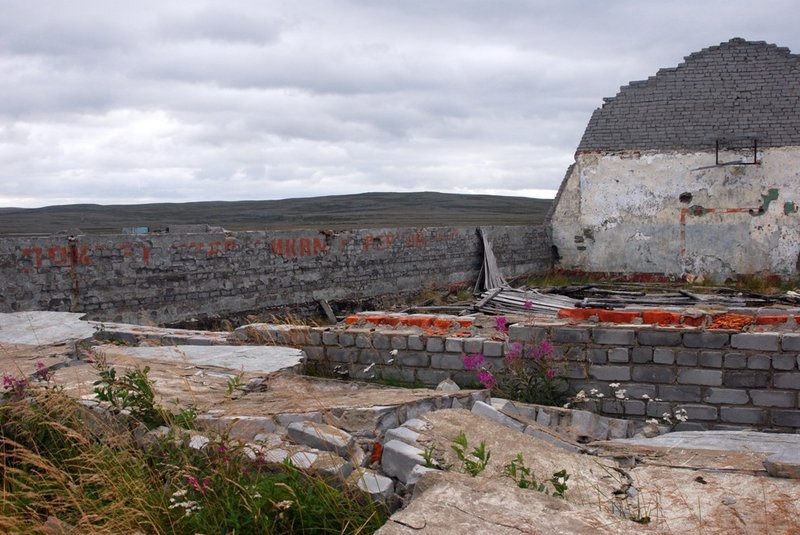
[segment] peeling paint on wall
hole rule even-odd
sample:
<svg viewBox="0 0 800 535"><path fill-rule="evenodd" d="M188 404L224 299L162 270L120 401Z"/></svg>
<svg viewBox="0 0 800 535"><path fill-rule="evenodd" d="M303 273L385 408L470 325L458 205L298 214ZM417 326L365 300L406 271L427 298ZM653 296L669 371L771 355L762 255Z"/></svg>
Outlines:
<svg viewBox="0 0 800 535"><path fill-rule="evenodd" d="M760 149L760 164L744 166L714 166L715 152L668 152L653 154L638 152L635 158L626 153L577 154L575 165L566 180L551 220L553 243L561 254L560 266L565 269L593 272L648 272L679 276L691 273L721 280L736 274L767 272L795 277L800 249L800 218L795 217L800 199L799 187L800 147Z"/></svg>

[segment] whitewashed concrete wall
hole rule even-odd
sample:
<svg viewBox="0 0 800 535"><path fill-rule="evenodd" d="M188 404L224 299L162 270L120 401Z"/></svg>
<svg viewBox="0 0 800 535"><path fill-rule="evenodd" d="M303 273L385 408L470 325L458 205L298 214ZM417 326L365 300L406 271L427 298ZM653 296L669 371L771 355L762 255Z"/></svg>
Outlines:
<svg viewBox="0 0 800 535"><path fill-rule="evenodd" d="M785 277L797 275L800 252L800 147L759 149L757 165L715 165L715 151L687 153L629 152L576 154L576 163L562 185L551 220L553 244L558 248L561 268L595 272L655 273L673 275L695 274L722 280L733 274L774 273ZM736 154L721 154L722 161L731 160Z"/></svg>

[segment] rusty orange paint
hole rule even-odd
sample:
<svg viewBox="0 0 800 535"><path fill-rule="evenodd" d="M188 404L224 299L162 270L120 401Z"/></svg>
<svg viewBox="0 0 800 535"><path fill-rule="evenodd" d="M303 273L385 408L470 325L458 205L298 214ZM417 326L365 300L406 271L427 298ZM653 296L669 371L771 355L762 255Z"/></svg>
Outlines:
<svg viewBox="0 0 800 535"><path fill-rule="evenodd" d="M648 324L655 324L663 326L676 324L680 323L681 314L662 310L653 310L651 311L643 311L642 314L643 323Z"/></svg>
<svg viewBox="0 0 800 535"><path fill-rule="evenodd" d="M781 324L785 323L788 319L788 315L774 315L770 316L763 316L757 317L755 321L757 325L770 325Z"/></svg>

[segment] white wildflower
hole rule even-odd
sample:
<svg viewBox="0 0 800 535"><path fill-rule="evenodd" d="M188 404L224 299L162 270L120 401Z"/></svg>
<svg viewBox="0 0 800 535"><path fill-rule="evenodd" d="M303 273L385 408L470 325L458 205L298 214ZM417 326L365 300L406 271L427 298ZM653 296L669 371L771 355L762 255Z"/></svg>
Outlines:
<svg viewBox="0 0 800 535"><path fill-rule="evenodd" d="M394 349L389 352L389 354L392 356L397 356L398 352L398 350L396 349Z"/></svg>
<svg viewBox="0 0 800 535"><path fill-rule="evenodd" d="M626 390L624 389L620 389L615 392L615 397L618 399L626 399Z"/></svg>
<svg viewBox="0 0 800 535"><path fill-rule="evenodd" d="M650 396L648 394L644 394L640 397L645 400L650 400Z"/></svg>
<svg viewBox="0 0 800 535"><path fill-rule="evenodd" d="M656 426L659 422L657 419L653 418L645 420L645 423L650 424L656 424Z"/></svg>
<svg viewBox="0 0 800 535"><path fill-rule="evenodd" d="M559 485L563 485L565 483L565 479L563 477L559 477L557 481Z"/></svg>
<svg viewBox="0 0 800 535"><path fill-rule="evenodd" d="M599 392L599 390L595 388L592 388L590 391L590 395L593 396L597 395Z"/></svg>
<svg viewBox="0 0 800 535"><path fill-rule="evenodd" d="M604 394L603 393L599 393L595 396L598 398L603 398L604 396Z"/></svg>
<svg viewBox="0 0 800 535"><path fill-rule="evenodd" d="M620 383L610 383L609 386L610 388L615 389L613 388L618 388L620 385Z"/></svg>

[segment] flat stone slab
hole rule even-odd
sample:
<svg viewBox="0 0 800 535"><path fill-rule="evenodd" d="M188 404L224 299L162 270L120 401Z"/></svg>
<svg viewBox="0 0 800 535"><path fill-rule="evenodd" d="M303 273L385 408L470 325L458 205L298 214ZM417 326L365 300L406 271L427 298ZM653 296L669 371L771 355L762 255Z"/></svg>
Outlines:
<svg viewBox="0 0 800 535"><path fill-rule="evenodd" d="M778 477L796 479L800 479L800 451L785 451L771 455L764 460L764 465L768 473L774 477Z"/></svg>
<svg viewBox="0 0 800 535"><path fill-rule="evenodd" d="M38 346L63 344L71 340L83 340L92 338L95 333L95 327L90 323L80 319L86 315L78 313L37 311L33 312L0 313L0 344L20 344Z"/></svg>
<svg viewBox="0 0 800 535"><path fill-rule="evenodd" d="M659 448L705 450L769 453L791 452L800 450L800 435L780 433L765 433L746 431L684 431L668 433L651 438L639 438L619 439L612 441L616 443Z"/></svg>
<svg viewBox="0 0 800 535"><path fill-rule="evenodd" d="M299 349L275 346L229 346L215 345L203 346L187 345L181 346L137 347L119 346L104 346L101 351L108 356L122 356L145 361L173 362L205 367L211 366L236 372L271 373L292 369L303 361L305 354Z"/></svg>

